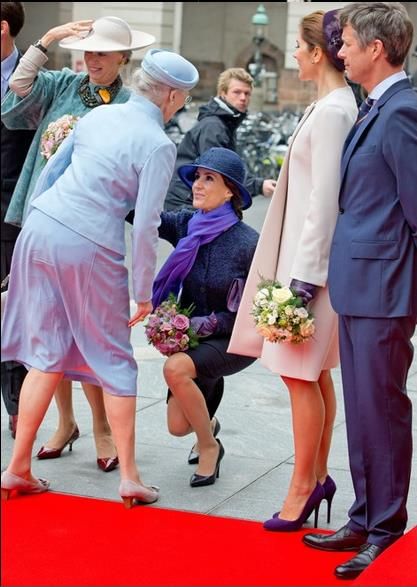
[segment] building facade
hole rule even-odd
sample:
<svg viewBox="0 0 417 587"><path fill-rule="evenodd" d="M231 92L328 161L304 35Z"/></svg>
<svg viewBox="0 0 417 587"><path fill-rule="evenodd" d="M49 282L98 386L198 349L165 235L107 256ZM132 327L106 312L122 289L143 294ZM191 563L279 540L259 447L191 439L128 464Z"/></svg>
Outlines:
<svg viewBox="0 0 417 587"><path fill-rule="evenodd" d="M193 92L194 99L205 100L216 93L216 81L219 73L227 67L238 66L250 70L255 58L256 46L252 19L260 4L256 2L60 2L55 3L31 2L25 4L27 17L25 26L19 37L19 48L24 50L52 27L72 20L93 19L108 15L119 16L128 22L130 26L152 34L157 38L154 46L173 50L182 54L196 65L200 73L200 82ZM315 97L312 85L298 80L298 70L293 55L299 20L302 16L314 10L329 10L340 7L350 2L315 2L289 1L289 2L263 2L269 23L263 32L264 39L260 47L263 72L261 94L265 109L281 109L287 107L297 110L305 108ZM50 49L48 67L59 68L65 65L81 71L84 66L82 53L68 53L56 46ZM404 3L415 25L415 36L413 47L417 45L417 2ZM135 52L125 74L127 78L131 69L139 65L144 54L144 50ZM417 71L417 57L410 56L406 67L411 75Z"/></svg>

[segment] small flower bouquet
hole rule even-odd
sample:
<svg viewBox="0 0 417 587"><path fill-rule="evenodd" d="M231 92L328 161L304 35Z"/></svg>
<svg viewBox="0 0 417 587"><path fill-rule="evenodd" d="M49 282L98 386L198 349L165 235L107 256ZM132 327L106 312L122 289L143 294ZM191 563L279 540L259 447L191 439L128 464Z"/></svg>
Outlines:
<svg viewBox="0 0 417 587"><path fill-rule="evenodd" d="M66 137L71 133L80 117L67 114L61 117L54 122L51 122L43 133L41 139L40 148L41 154L47 162L56 151Z"/></svg>
<svg viewBox="0 0 417 587"><path fill-rule="evenodd" d="M256 330L270 342L285 342L298 343L308 341L313 335L315 330L314 317L305 307L302 300L291 288L282 286L279 282L262 279L258 286L258 291L254 298L252 312L256 325Z"/></svg>
<svg viewBox="0 0 417 587"><path fill-rule="evenodd" d="M169 356L177 352L184 351L190 348L195 348L198 344L198 337L190 325L190 315L193 309L193 305L187 308L181 308L174 296L171 293L167 300L163 302L149 315L147 323L145 326L145 331L149 344L152 344L162 355Z"/></svg>

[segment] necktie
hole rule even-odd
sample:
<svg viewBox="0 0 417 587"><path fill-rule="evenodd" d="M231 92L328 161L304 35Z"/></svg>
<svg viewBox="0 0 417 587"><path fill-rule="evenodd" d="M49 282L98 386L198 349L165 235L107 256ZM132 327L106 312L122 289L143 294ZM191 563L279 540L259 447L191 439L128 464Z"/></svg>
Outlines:
<svg viewBox="0 0 417 587"><path fill-rule="evenodd" d="M372 107L375 101L375 100L368 97L361 103L361 104L359 108L358 115L355 125L355 126L361 123L368 114Z"/></svg>
<svg viewBox="0 0 417 587"><path fill-rule="evenodd" d="M354 136L357 129L360 124L367 116L376 100L371 98L367 97L361 104L359 108L358 115L355 123L348 135L345 142L344 147L344 152L346 151L349 144Z"/></svg>

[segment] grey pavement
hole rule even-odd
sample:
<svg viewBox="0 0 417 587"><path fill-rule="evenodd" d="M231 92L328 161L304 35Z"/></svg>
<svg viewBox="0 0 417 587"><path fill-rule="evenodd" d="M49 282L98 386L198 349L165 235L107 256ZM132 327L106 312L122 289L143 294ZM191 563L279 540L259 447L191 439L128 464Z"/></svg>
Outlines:
<svg viewBox="0 0 417 587"><path fill-rule="evenodd" d="M213 486L191 489L189 479L195 468L187 464L188 453L193 443L193 437L175 438L168 433L166 425L166 388L162 373L164 358L146 342L143 326L139 325L132 332L132 339L139 368L137 414L137 459L144 481L161 486L160 501L150 507L172 508L214 515L263 521L279 508L286 494L293 466L293 447L289 398L286 389L278 376L272 374L257 361L243 372L226 378L225 392L218 413L222 428L219 435L225 448L225 456L221 464L220 477ZM59 459L39 461L33 456L33 470L35 474L50 479L52 491L100 498L118 501L119 474L117 470L106 474L97 469L92 430L91 413L86 399L78 383L74 383L74 406L81 437L74 443L72 453L66 448ZM335 530L346 522L346 513L353 499L353 490L349 473L340 370L336 368L333 373L337 392L338 409L330 458L330 474L339 486L333 502L331 524L326 524L326 504L322 505L319 520L319 527ZM34 454L53 432L57 421L55 404L52 402L37 436ZM2 468L7 467L13 444L7 426L7 415L2 403L1 424L1 450ZM269 202L260 195L245 215L245 220L259 231ZM409 500L409 528L417 524L417 494L417 468L414 462ZM415 358L411 369L408 382L409 395L413 402L415 417L417 389L417 362ZM171 247L161 241L158 265L164 261ZM414 438L417 437L414 423Z"/></svg>

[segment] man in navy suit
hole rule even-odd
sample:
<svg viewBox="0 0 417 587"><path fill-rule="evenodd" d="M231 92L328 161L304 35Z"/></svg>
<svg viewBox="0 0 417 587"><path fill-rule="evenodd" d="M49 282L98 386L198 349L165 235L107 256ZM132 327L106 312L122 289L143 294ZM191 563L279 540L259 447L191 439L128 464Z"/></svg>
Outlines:
<svg viewBox="0 0 417 587"><path fill-rule="evenodd" d="M331 301L339 316L341 363L350 465L355 499L349 511L349 522L331 535L307 534L303 540L307 545L324 550L359 550L358 554L335 570L337 577L350 579L359 575L386 548L403 535L407 524L406 505L410 482L412 451L412 407L406 391L406 382L413 355L412 339L417 319L417 95L411 87L403 66L413 38L413 26L406 10L400 3L365 2L346 6L340 11L343 45L339 53L350 80L361 84L368 93L368 100L346 141L342 160L339 214L332 245L328 278Z"/></svg>
<svg viewBox="0 0 417 587"><path fill-rule="evenodd" d="M12 254L20 229L4 222L5 216L16 184L34 135L34 130L8 130L1 121L1 235L0 240L1 244L0 253L1 279L2 283L10 271ZM20 58L20 54L15 44L16 38L24 24L25 16L23 2L1 2L1 100L8 90L8 82ZM6 409L9 415L9 428L14 439L16 433L18 408L20 389L27 372L24 366L14 361L1 362L1 390Z"/></svg>

